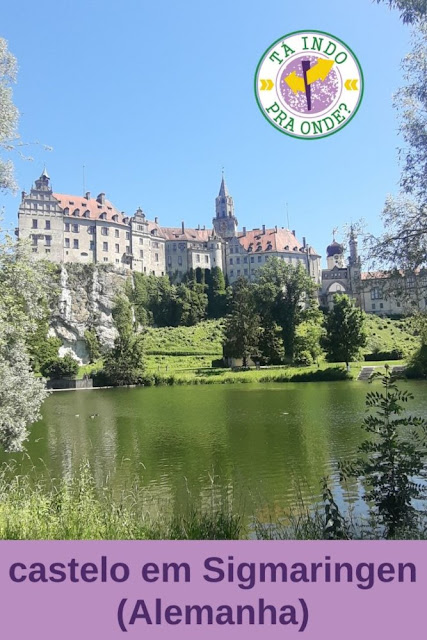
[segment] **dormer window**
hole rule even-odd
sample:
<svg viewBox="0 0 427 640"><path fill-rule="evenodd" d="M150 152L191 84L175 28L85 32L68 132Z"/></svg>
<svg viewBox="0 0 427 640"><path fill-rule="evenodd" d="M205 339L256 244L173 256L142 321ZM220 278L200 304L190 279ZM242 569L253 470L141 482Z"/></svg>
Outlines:
<svg viewBox="0 0 427 640"><path fill-rule="evenodd" d="M285 251L288 251L289 249L289 245L287 245L284 247Z"/></svg>
<svg viewBox="0 0 427 640"><path fill-rule="evenodd" d="M88 210L86 210L83 215L83 217L88 218L90 217L90 211Z"/></svg>
<svg viewBox="0 0 427 640"><path fill-rule="evenodd" d="M67 207L62 211L64 211L64 215L69 215L69 208Z"/></svg>
<svg viewBox="0 0 427 640"><path fill-rule="evenodd" d="M112 216L112 220L116 222L118 222L118 215L116 214Z"/></svg>
<svg viewBox="0 0 427 640"><path fill-rule="evenodd" d="M80 211L79 209L75 209L73 213L73 216L78 217L80 216Z"/></svg>
<svg viewBox="0 0 427 640"><path fill-rule="evenodd" d="M267 245L267 250L272 250L272 245L273 244L269 243Z"/></svg>
<svg viewBox="0 0 427 640"><path fill-rule="evenodd" d="M104 212L100 214L99 219L104 220L108 219L107 218L107 214Z"/></svg>

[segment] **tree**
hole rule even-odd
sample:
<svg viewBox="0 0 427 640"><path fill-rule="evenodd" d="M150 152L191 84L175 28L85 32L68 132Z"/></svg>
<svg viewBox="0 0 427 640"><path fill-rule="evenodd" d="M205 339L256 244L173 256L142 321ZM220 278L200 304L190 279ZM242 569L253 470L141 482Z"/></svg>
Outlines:
<svg viewBox="0 0 427 640"><path fill-rule="evenodd" d="M144 348L142 335L137 333L137 328L134 321L132 306L128 298L124 296L120 296L117 300L113 312L113 317L118 334L113 347L107 354L105 358L104 368L104 372L109 380L114 384L118 386L137 384L142 382L144 374Z"/></svg>
<svg viewBox="0 0 427 640"><path fill-rule="evenodd" d="M207 279L208 289L208 318L219 318L224 316L226 308L226 288L224 275L220 267L215 266L211 271Z"/></svg>
<svg viewBox="0 0 427 640"><path fill-rule="evenodd" d="M41 262L36 270L28 247L23 243L17 242L7 234L2 234L0 229L0 237L4 238L0 243L0 445L7 451L22 451L24 441L28 436L28 426L40 418L40 408L48 393L43 379L35 377L31 367L27 344L30 337L36 332L40 322L44 320L47 291L50 285L46 271Z"/></svg>
<svg viewBox="0 0 427 640"><path fill-rule="evenodd" d="M427 21L425 17L425 1L424 3L424 18L419 20L414 27L413 46L411 53L406 56L403 62L405 85L394 95L394 105L398 113L404 145L398 152L402 166L399 194L395 197L389 196L386 201L382 216L385 230L379 238L368 237L369 256L373 264L384 266L388 269L398 268L405 274L411 274L419 267L424 264L427 251ZM403 2L394 4L402 6L421 3Z"/></svg>
<svg viewBox="0 0 427 640"><path fill-rule="evenodd" d="M426 0L376 0L377 4L384 3L389 5L391 9L395 8L399 10L402 19L404 23L409 23L413 24L425 19L427 12L427 7Z"/></svg>
<svg viewBox="0 0 427 640"><path fill-rule="evenodd" d="M351 360L353 360L361 348L366 345L367 338L364 327L364 315L363 311L355 306L354 301L346 295L337 294L334 298L334 307L329 313L326 320L326 335L323 341L323 345L327 353L327 359L332 362L345 362L347 366Z"/></svg>
<svg viewBox="0 0 427 640"><path fill-rule="evenodd" d="M259 344L259 348L261 355L260 360L264 363L270 365L279 364L283 362L285 355L283 341L281 335L281 328L273 321L267 322L265 318L261 317L262 330L260 335Z"/></svg>
<svg viewBox="0 0 427 640"><path fill-rule="evenodd" d="M226 319L224 335L224 355L227 357L238 358L242 358L244 367L247 367L248 359L259 357L260 354L259 347L260 338L262 330L260 324L260 318L258 314L253 290L250 284L244 278L240 278L233 286L231 303L230 304L230 314Z"/></svg>
<svg viewBox="0 0 427 640"><path fill-rule="evenodd" d="M17 128L19 113L13 102L11 85L16 81L17 67L16 58L8 50L7 41L0 37L0 103L1 107L0 112L0 148L3 153L8 153L14 149L17 137ZM16 191L17 187L14 176L14 169L12 161L0 157L0 190L5 191Z"/></svg>
<svg viewBox="0 0 427 640"><path fill-rule="evenodd" d="M387 365L385 375L373 374L381 379L383 393L374 391L367 394L366 403L367 408L374 411L363 420L363 427L370 437L358 448L362 455L356 462L340 464L341 477L355 477L364 481L366 491L363 499L370 505L373 504L380 521L385 527L386 537L392 538L413 527L417 520L417 513L413 501L426 495L425 486L418 483L416 479L425 474L427 423L424 419L405 415L404 406L413 396L407 391L399 391ZM406 435L411 428L413 432L408 439Z"/></svg>
<svg viewBox="0 0 427 640"><path fill-rule="evenodd" d="M296 328L305 318L316 290L316 286L305 268L300 264L296 267L282 261L277 258L270 258L263 267L259 270L256 284L258 305L262 316L270 319L278 324L282 330L282 337L286 356L290 359L294 358L295 338Z"/></svg>

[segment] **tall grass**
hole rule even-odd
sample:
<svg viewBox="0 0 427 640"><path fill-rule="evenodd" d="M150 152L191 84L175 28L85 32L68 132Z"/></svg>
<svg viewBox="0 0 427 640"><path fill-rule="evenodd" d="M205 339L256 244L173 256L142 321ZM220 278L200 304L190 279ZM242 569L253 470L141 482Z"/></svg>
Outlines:
<svg viewBox="0 0 427 640"><path fill-rule="evenodd" d="M161 509L154 515L149 507L150 499L145 490L135 484L128 492L122 492L117 499L108 483L99 491L89 465L85 462L71 480L40 479L16 474L17 469L8 465L1 468L0 475L0 539L174 539L178 540L201 539L238 539L242 533L241 518L233 514L227 502L223 501L219 504L197 509L190 505L182 514L168 515L166 511Z"/></svg>

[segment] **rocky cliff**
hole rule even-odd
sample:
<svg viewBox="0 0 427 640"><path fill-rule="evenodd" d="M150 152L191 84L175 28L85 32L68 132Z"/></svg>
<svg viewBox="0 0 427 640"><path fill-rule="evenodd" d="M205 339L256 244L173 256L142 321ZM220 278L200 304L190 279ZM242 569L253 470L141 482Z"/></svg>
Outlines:
<svg viewBox="0 0 427 640"><path fill-rule="evenodd" d="M84 332L90 329L95 332L102 347L108 348L113 345L116 333L113 322L112 313L116 297L122 292L129 277L129 272L119 271L110 266L92 265L67 264L61 266L57 278L58 289L55 296L49 334L61 339L63 345L60 349L60 356L70 352L83 363L88 363L88 350Z"/></svg>

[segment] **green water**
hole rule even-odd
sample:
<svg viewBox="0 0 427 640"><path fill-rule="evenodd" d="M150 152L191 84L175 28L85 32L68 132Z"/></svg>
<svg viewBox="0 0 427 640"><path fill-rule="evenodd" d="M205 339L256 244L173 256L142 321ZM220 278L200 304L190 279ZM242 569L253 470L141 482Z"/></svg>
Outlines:
<svg viewBox="0 0 427 640"><path fill-rule="evenodd" d="M68 478L83 460L89 459L100 488L108 477L116 490L128 489L135 479L149 490L150 499L166 508L180 510L192 499L205 501L216 499L225 492L233 501L235 509L263 519L280 514L298 501L299 493L307 503L317 502L320 492L319 480L327 474L336 479L336 461L352 458L365 435L360 427L365 411L365 395L371 386L364 382L337 383L248 384L101 390L97 391L57 392L50 396L43 408L43 420L32 428L26 455L1 455L0 460L17 459L23 474L33 464L39 472ZM401 385L410 389L416 397L410 406L412 413L426 416L427 412L426 384L412 382ZM335 481L338 500L356 500L357 486L350 486L342 493Z"/></svg>

